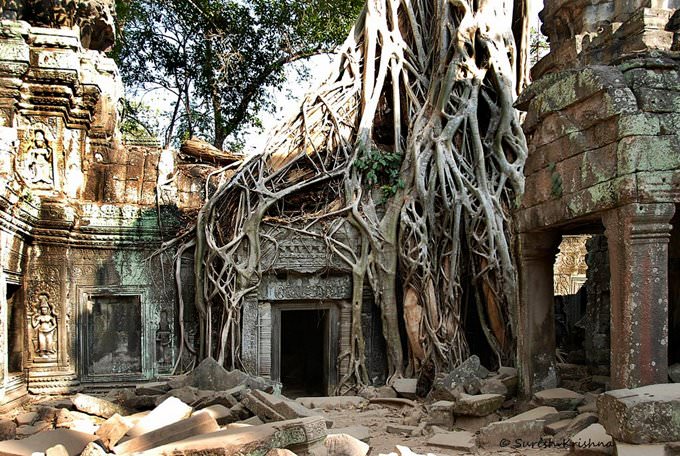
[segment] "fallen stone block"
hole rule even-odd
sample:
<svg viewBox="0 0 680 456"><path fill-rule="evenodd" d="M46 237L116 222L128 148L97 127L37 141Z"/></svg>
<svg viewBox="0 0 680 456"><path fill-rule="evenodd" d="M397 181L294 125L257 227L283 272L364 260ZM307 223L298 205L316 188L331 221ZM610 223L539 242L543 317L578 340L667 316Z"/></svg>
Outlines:
<svg viewBox="0 0 680 456"><path fill-rule="evenodd" d="M296 454L291 451L287 449L276 448L268 451L265 456L297 456Z"/></svg>
<svg viewBox="0 0 680 456"><path fill-rule="evenodd" d="M30 455L34 453L45 453L46 450L59 444L63 445L66 449L69 456L75 456L81 454L83 450L88 444L97 439L94 435L82 433L75 431L64 429L58 429L38 433L25 439L0 442L0 453L4 456L21 456Z"/></svg>
<svg viewBox="0 0 680 456"><path fill-rule="evenodd" d="M54 446L49 448L45 451L45 456L69 456L67 449L62 445L58 444Z"/></svg>
<svg viewBox="0 0 680 456"><path fill-rule="evenodd" d="M534 394L534 399L537 404L545 406L550 406L554 407L558 410L573 410L584 401L584 397L582 394L563 388L555 388L551 389L543 390Z"/></svg>
<svg viewBox="0 0 680 456"><path fill-rule="evenodd" d="M17 425L14 421L10 420L0 420L0 441L5 440L13 440L16 436Z"/></svg>
<svg viewBox="0 0 680 456"><path fill-rule="evenodd" d="M397 398L398 396L395 390L389 386L385 385L380 387L370 386L366 386L361 389L358 394L362 397L369 400L377 398Z"/></svg>
<svg viewBox="0 0 680 456"><path fill-rule="evenodd" d="M163 395L155 397L155 404L158 405L165 401L167 398L173 397L181 401L186 404L191 404L195 403L200 400L199 389L191 386L184 386L180 388L172 389Z"/></svg>
<svg viewBox="0 0 680 456"><path fill-rule="evenodd" d="M459 451L472 452L476 449L476 438L473 433L465 431L457 431L455 432L449 432L436 434L427 441L427 444L447 448Z"/></svg>
<svg viewBox="0 0 680 456"><path fill-rule="evenodd" d="M524 442L531 442L538 441L542 434L545 422L541 420L536 420L514 421L506 420L492 423L480 429L477 439L477 443L480 447L487 448L492 448L507 447L518 440Z"/></svg>
<svg viewBox="0 0 680 456"><path fill-rule="evenodd" d="M98 425L94 424L91 420L80 420L78 419L73 421L66 426L64 426L68 429L84 433L90 434L94 434L98 429Z"/></svg>
<svg viewBox="0 0 680 456"><path fill-rule="evenodd" d="M286 419L278 412L270 407L264 402L256 397L252 393L248 393L241 403L246 408L266 422L281 421Z"/></svg>
<svg viewBox="0 0 680 456"><path fill-rule="evenodd" d="M208 413L194 415L194 416L151 431L125 441L113 447L113 452L117 454L124 454L140 452L198 435L211 433L218 430L219 426L215 420Z"/></svg>
<svg viewBox="0 0 680 456"><path fill-rule="evenodd" d="M601 394L597 403L600 422L614 439L627 443L656 443L680 441L680 384L666 384L651 385L634 389L625 389L610 391Z"/></svg>
<svg viewBox="0 0 680 456"><path fill-rule="evenodd" d="M248 427L227 429L197 436L174 442L145 451L142 456L202 456L206 455L217 456L229 456L241 453L256 454L266 454L271 448L286 448L297 454L298 449L306 451L323 446L326 435L325 423L322 417L311 417L299 419L283 421Z"/></svg>
<svg viewBox="0 0 680 456"><path fill-rule="evenodd" d="M330 397L301 397L296 399L297 402L310 409L319 408L327 410L334 410L364 407L368 402L366 399L359 396L332 396Z"/></svg>
<svg viewBox="0 0 680 456"><path fill-rule="evenodd" d="M413 426L397 424L388 424L386 427L386 432L393 434L412 435L413 432L419 428L417 426Z"/></svg>
<svg viewBox="0 0 680 456"><path fill-rule="evenodd" d="M326 437L324 443L329 456L366 456L370 448L369 445L347 434L331 434Z"/></svg>
<svg viewBox="0 0 680 456"><path fill-rule="evenodd" d="M256 426L260 425L265 424L258 416L253 416L249 418L248 419L232 423L230 423L225 427L228 428L236 428L248 426Z"/></svg>
<svg viewBox="0 0 680 456"><path fill-rule="evenodd" d="M606 433L605 428L597 422L589 426L573 436L571 440L572 444L571 453L579 456L602 455L606 455L613 454L614 444L612 437Z"/></svg>
<svg viewBox="0 0 680 456"><path fill-rule="evenodd" d="M215 419L219 425L225 425L235 421L230 409L222 405L218 404L203 408L193 413L194 415L200 413L207 413Z"/></svg>
<svg viewBox="0 0 680 456"><path fill-rule="evenodd" d="M191 405L196 409L200 409L214 405L221 405L225 407L230 408L238 404L239 402L233 395L224 391L211 391L210 394L202 398L196 402Z"/></svg>
<svg viewBox="0 0 680 456"><path fill-rule="evenodd" d="M190 379L188 374L182 374L169 379L167 383L170 390L175 389L181 388L190 384Z"/></svg>
<svg viewBox="0 0 680 456"><path fill-rule="evenodd" d="M55 428L68 428L71 423L76 419L74 416L74 412L64 408L59 410L55 418Z"/></svg>
<svg viewBox="0 0 680 456"><path fill-rule="evenodd" d="M616 456L671 456L667 453L666 444L629 444L622 442L616 441L614 445Z"/></svg>
<svg viewBox="0 0 680 456"><path fill-rule="evenodd" d="M37 421L32 425L28 425L18 426L16 429L16 435L21 437L30 436L48 429L50 428L50 424L46 422L42 421Z"/></svg>
<svg viewBox="0 0 680 456"><path fill-rule="evenodd" d="M336 428L328 429L327 432L328 435L335 434L346 434L351 436L368 444L370 440L370 430L368 427L360 425L356 425L340 428Z"/></svg>
<svg viewBox="0 0 680 456"><path fill-rule="evenodd" d="M558 438L568 438L572 436L585 429L591 425L598 422L598 415L593 413L587 412L588 413L581 414L572 419L568 425L561 431L557 434Z"/></svg>
<svg viewBox="0 0 680 456"><path fill-rule="evenodd" d="M147 396L160 395L164 394L170 390L170 386L169 386L167 381L163 382L152 382L140 384L136 385L135 390L135 394L139 396Z"/></svg>
<svg viewBox="0 0 680 456"><path fill-rule="evenodd" d="M566 429L572 421L572 419L564 419L566 420L561 420L550 424L546 424L544 428L544 432L549 435L556 435L560 432L566 430Z"/></svg>
<svg viewBox="0 0 680 456"><path fill-rule="evenodd" d="M454 423L454 403L450 401L438 401L429 406L427 421L430 426L440 426L448 430L452 430Z"/></svg>
<svg viewBox="0 0 680 456"><path fill-rule="evenodd" d="M129 420L117 414L115 414L104 422L95 433L95 434L99 439L107 450L111 450L133 426L133 423Z"/></svg>
<svg viewBox="0 0 680 456"><path fill-rule="evenodd" d="M49 423L53 423L55 421L56 417L60 412L60 410L54 407L48 406L42 406L37 409L38 415L34 421L34 422L39 421L44 421Z"/></svg>
<svg viewBox="0 0 680 456"><path fill-rule="evenodd" d="M72 401L77 410L93 415L99 416L107 419L117 413L123 416L130 414L130 411L124 407L107 400L80 393L77 393L72 399Z"/></svg>
<svg viewBox="0 0 680 456"><path fill-rule="evenodd" d="M80 456L106 456L108 453L99 445L95 442L90 442L84 449Z"/></svg>
<svg viewBox="0 0 680 456"><path fill-rule="evenodd" d="M392 387L395 391L399 397L410 399L416 399L417 383L417 379L413 378L400 378L393 381Z"/></svg>
<svg viewBox="0 0 680 456"><path fill-rule="evenodd" d="M504 383L500 378L496 377L493 377L482 380L480 390L481 394L499 394L507 397L508 393L508 389Z"/></svg>
<svg viewBox="0 0 680 456"><path fill-rule="evenodd" d="M477 355L472 355L459 366L451 371L447 374L437 376L433 383L431 393L432 398L436 400L455 400L457 395L462 392L469 394L477 394L481 386L481 380L487 377L489 373L487 369L482 366Z"/></svg>
<svg viewBox="0 0 680 456"><path fill-rule="evenodd" d="M15 418L15 421L17 425L21 426L22 425L31 425L38 417L38 413L36 412L28 412L17 415Z"/></svg>
<svg viewBox="0 0 680 456"><path fill-rule="evenodd" d="M277 396L258 390L253 390L252 395L259 399L272 409L280 414L285 419L293 419L319 415L319 412L311 410L299 403L291 400L283 396Z"/></svg>
<svg viewBox="0 0 680 456"><path fill-rule="evenodd" d="M193 409L180 400L174 397L169 397L143 418L126 433L131 437L136 437L167 426L185 419L191 415Z"/></svg>
<svg viewBox="0 0 680 456"><path fill-rule="evenodd" d="M455 417L454 428L458 430L463 430L472 432L476 432L481 428L491 423L496 422L500 420L500 416L494 413L483 417L467 416L459 416Z"/></svg>
<svg viewBox="0 0 680 456"><path fill-rule="evenodd" d="M486 416L497 411L502 405L505 400L505 396L500 394L483 394L474 396L466 395L462 395L459 400L454 403L453 409L454 415L475 416Z"/></svg>
<svg viewBox="0 0 680 456"><path fill-rule="evenodd" d="M552 407L544 406L540 406L514 416L505 421L531 421L538 420L549 421L545 418L551 415L556 415L558 412L556 408Z"/></svg>
<svg viewBox="0 0 680 456"><path fill-rule="evenodd" d="M214 359L209 357L202 360L188 376L191 385L200 389L207 390L221 391L229 389L242 382L234 383L234 379L227 370Z"/></svg>
<svg viewBox="0 0 680 456"><path fill-rule="evenodd" d="M243 420L252 417L252 413L242 404L240 403L230 408L230 410L233 416L238 420Z"/></svg>

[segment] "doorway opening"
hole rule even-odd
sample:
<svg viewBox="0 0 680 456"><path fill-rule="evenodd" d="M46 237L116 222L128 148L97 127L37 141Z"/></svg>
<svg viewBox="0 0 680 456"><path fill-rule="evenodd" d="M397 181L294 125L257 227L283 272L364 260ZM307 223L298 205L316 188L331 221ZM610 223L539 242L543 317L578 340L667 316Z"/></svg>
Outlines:
<svg viewBox="0 0 680 456"><path fill-rule="evenodd" d="M7 283L6 301L7 303L7 355L8 371L10 374L15 373L21 373L23 369L23 356L24 348L23 344L24 336L23 316L21 287L15 284Z"/></svg>
<svg viewBox="0 0 680 456"><path fill-rule="evenodd" d="M327 390L329 373L328 364L329 349L328 337L329 313L327 309L317 309L313 310L286 310L281 312L281 349L280 353L281 379L284 394L289 397L325 395Z"/></svg>

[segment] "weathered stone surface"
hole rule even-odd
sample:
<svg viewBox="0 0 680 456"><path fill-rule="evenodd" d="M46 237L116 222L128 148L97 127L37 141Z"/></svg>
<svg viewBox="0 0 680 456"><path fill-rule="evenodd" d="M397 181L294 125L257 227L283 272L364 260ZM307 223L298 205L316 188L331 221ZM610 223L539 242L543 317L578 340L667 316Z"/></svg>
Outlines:
<svg viewBox="0 0 680 456"><path fill-rule="evenodd" d="M90 442L84 449L80 456L105 456L107 453L102 447L95 442Z"/></svg>
<svg viewBox="0 0 680 456"><path fill-rule="evenodd" d="M480 429L477 439L477 443L480 447L487 448L497 448L503 446L507 446L507 442L515 442L517 438L526 441L537 441L542 435L544 425L544 421L540 420L532 420L514 421L507 420L492 423Z"/></svg>
<svg viewBox="0 0 680 456"><path fill-rule="evenodd" d="M521 421L542 420L547 421L546 417L550 415L556 415L558 412L556 408L548 406L540 406L514 416L508 419L507 421Z"/></svg>
<svg viewBox="0 0 680 456"><path fill-rule="evenodd" d="M481 394L499 394L504 396L508 396L508 389L505 384L500 378L496 377L493 377L482 380L480 390Z"/></svg>
<svg viewBox="0 0 680 456"><path fill-rule="evenodd" d="M386 429L386 433L397 434L410 435L419 427L399 424L387 424Z"/></svg>
<svg viewBox="0 0 680 456"><path fill-rule="evenodd" d="M29 425L33 423L37 418L39 413L35 412L27 412L17 415L15 418L17 425Z"/></svg>
<svg viewBox="0 0 680 456"><path fill-rule="evenodd" d="M0 440L10 440L16 438L16 433L17 427L16 423L11 420L0 420Z"/></svg>
<svg viewBox="0 0 680 456"><path fill-rule="evenodd" d="M163 395L155 397L155 404L158 405L165 401L167 399L172 397L178 399L186 404L192 404L197 402L201 399L199 395L199 389L195 387L191 386L183 386L183 387L172 389Z"/></svg>
<svg viewBox="0 0 680 456"><path fill-rule="evenodd" d="M143 383L135 386L135 394L140 396L155 395L161 395L169 391L170 387L167 381L162 382L155 382Z"/></svg>
<svg viewBox="0 0 680 456"><path fill-rule="evenodd" d="M615 452L616 456L673 456L666 451L666 444L639 444L641 445L623 443L623 442L616 441L614 444Z"/></svg>
<svg viewBox="0 0 680 456"><path fill-rule="evenodd" d="M16 429L16 435L21 437L30 436L45 430L49 428L50 424L44 421L37 421L32 425L28 425L18 426Z"/></svg>
<svg viewBox="0 0 680 456"><path fill-rule="evenodd" d="M112 402L99 398L80 393L77 393L72 399L74 406L80 411L105 418L109 418L117 413L124 416L131 413L126 408Z"/></svg>
<svg viewBox="0 0 680 456"><path fill-rule="evenodd" d="M623 389L606 392L600 395L597 403L600 421L610 435L616 439L628 443L654 443L680 441L680 383L652 385L634 389Z"/></svg>
<svg viewBox="0 0 680 456"><path fill-rule="evenodd" d="M544 428L544 432L549 435L555 435L562 431L566 429L572 421L572 419L566 419L558 421L552 423L546 424Z"/></svg>
<svg viewBox="0 0 680 456"><path fill-rule="evenodd" d="M192 405L197 409L200 409L214 405L221 405L230 408L239 403L234 396L228 392L224 391L212 391L207 396L202 398Z"/></svg>
<svg viewBox="0 0 680 456"><path fill-rule="evenodd" d="M291 448L295 453L295 448L323 444L326 434L325 422L320 416L300 419L284 421L243 428L238 428L223 430L178 441L149 450L143 453L144 456L164 455L171 456L201 456L209 454L213 456L229 456L237 454L245 448L252 454L264 453L273 448Z"/></svg>
<svg viewBox="0 0 680 456"><path fill-rule="evenodd" d="M285 449L275 448L268 451L265 456L296 456L296 454L291 451L287 449Z"/></svg>
<svg viewBox="0 0 680 456"><path fill-rule="evenodd" d="M328 452L328 456L366 456L370 448L369 445L347 434L329 434L324 441L324 445Z"/></svg>
<svg viewBox="0 0 680 456"><path fill-rule="evenodd" d="M104 422L95 433L106 449L111 450L133 426L133 423L129 420L117 414L115 414Z"/></svg>
<svg viewBox="0 0 680 456"><path fill-rule="evenodd" d="M254 414L261 418L264 422L279 421L284 420L284 416L269 406L263 401L249 393L246 396L241 403L244 406Z"/></svg>
<svg viewBox="0 0 680 456"><path fill-rule="evenodd" d="M59 410L54 420L56 428L60 428L64 427L68 428L71 423L75 420L74 413L77 413L64 408Z"/></svg>
<svg viewBox="0 0 680 456"><path fill-rule="evenodd" d="M169 397L143 418L126 433L131 437L136 437L144 434L170 425L185 419L191 415L193 409L178 399L173 397Z"/></svg>
<svg viewBox="0 0 680 456"><path fill-rule="evenodd" d="M479 392L481 385L481 380L487 377L489 373L487 369L482 366L479 359L476 355L472 355L458 367L447 374L438 376L434 381L430 395L435 400L456 400L460 393L475 394Z"/></svg>
<svg viewBox="0 0 680 456"><path fill-rule="evenodd" d="M200 413L207 413L211 416L217 421L219 425L225 425L234 421L235 421L230 409L221 405L217 404L207 407L203 408L196 412L194 412L194 415Z"/></svg>
<svg viewBox="0 0 680 456"><path fill-rule="evenodd" d="M452 429L454 422L454 403L450 401L438 401L429 406L427 421L431 426L440 426L446 429Z"/></svg>
<svg viewBox="0 0 680 456"><path fill-rule="evenodd" d="M400 378L393 381L392 387L396 392L399 397L410 399L416 399L417 379L413 378Z"/></svg>
<svg viewBox="0 0 680 456"><path fill-rule="evenodd" d="M359 396L334 396L330 397L301 397L296 399L297 402L310 409L319 408L328 410L341 409L348 409L356 407L361 407L369 403L366 399Z"/></svg>
<svg viewBox="0 0 680 456"><path fill-rule="evenodd" d="M274 395L258 390L253 390L252 395L264 403L269 407L281 415L285 419L293 419L319 415L319 412L311 410L299 403L291 400L284 396Z"/></svg>
<svg viewBox="0 0 680 456"><path fill-rule="evenodd" d="M584 401L584 397L582 394L563 388L555 388L541 391L534 394L534 400L541 405L554 407L558 410L573 410Z"/></svg>
<svg viewBox="0 0 680 456"><path fill-rule="evenodd" d="M502 405L505 400L505 396L500 394L483 394L475 396L462 395L460 399L454 403L453 410L455 415L475 416L479 417L488 415L498 410Z"/></svg>
<svg viewBox="0 0 680 456"><path fill-rule="evenodd" d="M45 456L69 456L69 454L67 450L63 445L59 444L49 448L45 451Z"/></svg>
<svg viewBox="0 0 680 456"><path fill-rule="evenodd" d="M124 454L141 452L173 442L179 441L193 436L215 432L220 428L217 422L207 413L195 415L191 417L151 431L125 441L112 448L115 454Z"/></svg>
<svg viewBox="0 0 680 456"><path fill-rule="evenodd" d="M189 381L191 385L200 389L218 391L230 389L239 383L234 383L234 377L230 376L229 372L215 360L212 358L205 358L189 375Z"/></svg>
<svg viewBox="0 0 680 456"><path fill-rule="evenodd" d="M59 429L39 433L30 437L20 440L8 441L0 442L0 454L8 456L19 456L30 455L33 453L44 453L47 449L59 444L63 445L70 456L75 456L81 453L88 443L95 440L95 436L65 429Z"/></svg>
<svg viewBox="0 0 680 456"><path fill-rule="evenodd" d="M327 432L328 435L335 434L346 434L351 436L368 444L370 440L370 430L368 427L360 425L356 425L340 428L336 428L328 429Z"/></svg>
<svg viewBox="0 0 680 456"><path fill-rule="evenodd" d="M572 453L578 455L605 455L612 454L614 449L614 443L612 437L608 435L602 425L597 423L589 426L572 437Z"/></svg>
<svg viewBox="0 0 680 456"><path fill-rule="evenodd" d="M597 414L588 412L586 413L580 414L571 420L569 424L562 430L558 433L558 437L568 438L574 435L593 424L598 422L598 418Z"/></svg>
<svg viewBox="0 0 680 456"><path fill-rule="evenodd" d="M481 417L469 416L456 416L455 419L454 428L459 430L463 430L472 432L476 432L481 428L486 426L494 422L500 421L500 416L494 413L489 415Z"/></svg>
<svg viewBox="0 0 680 456"><path fill-rule="evenodd" d="M465 431L458 431L456 432L449 432L436 434L427 441L427 444L441 447L453 449L458 451L473 452L476 447L476 438L473 433Z"/></svg>

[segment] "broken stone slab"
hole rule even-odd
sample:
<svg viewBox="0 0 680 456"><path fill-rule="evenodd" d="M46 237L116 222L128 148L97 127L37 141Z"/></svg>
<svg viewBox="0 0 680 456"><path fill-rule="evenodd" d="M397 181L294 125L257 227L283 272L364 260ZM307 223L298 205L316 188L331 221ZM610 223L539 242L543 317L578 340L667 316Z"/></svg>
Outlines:
<svg viewBox="0 0 680 456"><path fill-rule="evenodd" d="M97 439L94 435L82 433L75 431L64 429L58 429L41 432L25 439L0 442L0 453L4 456L21 456L30 455L34 453L44 453L47 449L59 444L63 445L66 449L69 456L75 456L81 454L87 444Z"/></svg>
<svg viewBox="0 0 680 456"><path fill-rule="evenodd" d="M243 420L251 417L253 415L252 414L243 404L239 403L234 406L230 408L230 410L233 416L234 416L236 420Z"/></svg>
<svg viewBox="0 0 680 456"><path fill-rule="evenodd" d="M414 400L417 396L417 379L413 378L398 378L392 383L392 387L399 397Z"/></svg>
<svg viewBox="0 0 680 456"><path fill-rule="evenodd" d="M319 408L326 410L333 410L357 408L365 406L368 402L366 399L359 396L332 396L330 397L301 397L296 399L297 402L310 409Z"/></svg>
<svg viewBox="0 0 680 456"><path fill-rule="evenodd" d="M44 421L38 421L31 425L25 425L16 427L16 435L21 437L30 436L35 434L46 430L50 428L50 424Z"/></svg>
<svg viewBox="0 0 680 456"><path fill-rule="evenodd" d="M459 451L468 452L473 452L476 447L476 439L475 434L465 431L457 431L453 432L449 432L436 434L427 441L427 444L447 448Z"/></svg>
<svg viewBox="0 0 680 456"><path fill-rule="evenodd" d="M59 410L54 420L56 428L60 428L64 427L68 428L71 423L75 420L74 413L77 413L64 408Z"/></svg>
<svg viewBox="0 0 680 456"><path fill-rule="evenodd" d="M525 420L517 421L506 420L492 423L480 429L477 438L477 443L480 447L487 448L494 448L507 447L509 442L516 442L517 439L527 442L538 441L542 434L545 422L541 420Z"/></svg>
<svg viewBox="0 0 680 456"><path fill-rule="evenodd" d="M151 396L156 395L160 395L164 394L170 390L170 386L169 386L167 381L162 382L152 382L139 384L135 386L135 394L139 396L145 396L149 395Z"/></svg>
<svg viewBox="0 0 680 456"><path fill-rule="evenodd" d="M368 427L359 425L345 427L328 429L326 434L346 434L351 436L368 444L370 440L370 430Z"/></svg>
<svg viewBox="0 0 680 456"><path fill-rule="evenodd" d="M23 425L31 425L38 417L38 413L36 412L26 412L16 416L15 419L16 424L20 426Z"/></svg>
<svg viewBox="0 0 680 456"><path fill-rule="evenodd" d="M559 421L553 422L555 423L546 424L544 428L544 432L549 435L556 435L560 432L566 430L566 429L572 421L572 419L565 419Z"/></svg>
<svg viewBox="0 0 680 456"><path fill-rule="evenodd" d="M481 365L480 361L477 355L472 355L459 366L443 376L436 376L432 389L433 399L439 399L440 397L445 400L447 395L451 395L451 399L455 399L456 392L461 390L468 394L477 394L481 385L481 379L485 378L489 375L489 371Z"/></svg>
<svg viewBox="0 0 680 456"><path fill-rule="evenodd" d="M462 430L466 431L475 432L481 428L491 423L496 422L500 420L500 416L494 413L483 417L465 416L459 416L455 417L454 429L458 430Z"/></svg>
<svg viewBox="0 0 680 456"><path fill-rule="evenodd" d="M234 406L240 402L231 394L225 391L212 391L212 392L199 400L192 404L196 409L200 409L214 405L221 405L225 407L230 408Z"/></svg>
<svg viewBox="0 0 680 456"><path fill-rule="evenodd" d="M136 437L170 425L185 419L191 415L193 409L182 401L174 397L169 397L147 415L140 420L132 428L128 430L127 435L131 437Z"/></svg>
<svg viewBox="0 0 680 456"><path fill-rule="evenodd" d="M90 420L79 420L79 419L67 424L65 428L76 431L90 434L94 434L97 430L98 426Z"/></svg>
<svg viewBox="0 0 680 456"><path fill-rule="evenodd" d="M280 414L285 419L293 419L319 415L319 412L311 410L299 403L280 395L274 395L258 390L253 390L252 395Z"/></svg>
<svg viewBox="0 0 680 456"><path fill-rule="evenodd" d="M633 389L624 389L609 391L601 394L597 401L598 411L600 422L611 436L622 442L639 444L646 443L656 443L680 441L680 387L680 383L651 385Z"/></svg>
<svg viewBox="0 0 680 456"><path fill-rule="evenodd" d="M16 436L17 425L14 421L10 420L0 420L0 440L13 440Z"/></svg>
<svg viewBox="0 0 680 456"><path fill-rule="evenodd" d="M211 406L203 408L195 412L194 411L194 415L200 413L207 413L213 417L217 421L220 426L225 425L235 421L230 409L222 405L216 404Z"/></svg>
<svg viewBox="0 0 680 456"><path fill-rule="evenodd" d="M289 420L242 428L235 428L222 430L185 439L151 449L140 454L144 456L202 456L206 455L217 456L229 456L241 453L252 454L266 454L271 448L288 448L294 453L309 451L319 447L323 448L323 444L326 437L326 428L324 419L320 417L310 417L301 419Z"/></svg>
<svg viewBox="0 0 680 456"><path fill-rule="evenodd" d="M272 408L253 394L249 392L241 403L246 408L266 422L279 421L285 420L284 416Z"/></svg>
<svg viewBox="0 0 680 456"><path fill-rule="evenodd" d="M432 404L431 404L428 410L428 416L427 421L430 426L440 426L448 430L452 429L455 421L453 412L454 408L454 403L450 401L438 401Z"/></svg>
<svg viewBox="0 0 680 456"><path fill-rule="evenodd" d="M393 388L389 386L382 386L378 387L372 386L364 386L359 392L358 394L368 400L376 398L396 398L397 394Z"/></svg>
<svg viewBox="0 0 680 456"><path fill-rule="evenodd" d="M613 454L614 444L612 437L608 435L604 427L598 423L592 424L575 435L571 438L572 446L571 453L579 456L594 455L606 455Z"/></svg>
<svg viewBox="0 0 680 456"><path fill-rule="evenodd" d="M265 456L297 456L296 454L291 451L287 449L276 448L268 451Z"/></svg>
<svg viewBox="0 0 680 456"><path fill-rule="evenodd" d="M155 405L159 405L168 398L173 397L181 401L186 404L192 404L198 402L201 398L199 394L199 389L195 387L191 386L184 386L180 388L172 389L166 393L160 396L155 396Z"/></svg>
<svg viewBox="0 0 680 456"><path fill-rule="evenodd" d="M412 435L413 432L419 428L417 426L413 426L397 424L387 424L386 428L386 432L393 434Z"/></svg>
<svg viewBox="0 0 680 456"><path fill-rule="evenodd" d="M481 394L499 394L505 397L508 395L508 389L501 379L497 377L493 377L482 380L480 390Z"/></svg>
<svg viewBox="0 0 680 456"><path fill-rule="evenodd" d="M585 429L593 424L598 422L598 415L593 413L588 412L586 413L580 414L571 420L567 427L558 433L557 436L559 438L568 438L572 436Z"/></svg>
<svg viewBox="0 0 680 456"><path fill-rule="evenodd" d="M500 394L483 394L474 396L468 395L461 395L460 399L454 403L453 409L454 415L475 416L479 417L486 416L497 411L502 405L505 400L505 396Z"/></svg>
<svg viewBox="0 0 680 456"><path fill-rule="evenodd" d="M537 404L545 406L550 406L554 407L558 410L573 410L584 401L584 397L582 394L563 388L554 388L540 391L534 394L534 400Z"/></svg>
<svg viewBox="0 0 680 456"><path fill-rule="evenodd" d="M107 450L111 450L125 435L133 426L132 422L121 415L115 414L104 422L95 433L103 445Z"/></svg>
<svg viewBox="0 0 680 456"><path fill-rule="evenodd" d="M213 417L206 413L192 416L188 418L154 430L143 434L125 441L113 447L113 452L117 454L128 454L142 452L160 446L175 442L194 436L211 433L218 430L219 426Z"/></svg>
<svg viewBox="0 0 680 456"><path fill-rule="evenodd" d="M672 456L667 452L665 443L659 444L628 444L623 442L615 441L614 447L616 456Z"/></svg>
<svg viewBox="0 0 680 456"><path fill-rule="evenodd" d="M325 438L324 445L325 446L329 456L366 456L370 448L368 444L347 434L330 434Z"/></svg>
<svg viewBox="0 0 680 456"><path fill-rule="evenodd" d="M77 410L93 415L99 416L103 418L108 419L116 413L123 416L130 414L130 411L126 408L120 405L107 400L84 394L78 392L72 399L72 401Z"/></svg>
<svg viewBox="0 0 680 456"><path fill-rule="evenodd" d="M233 383L234 379L227 370L214 359L209 357L201 361L197 367L189 374L188 378L191 385L200 389L207 390L221 391L229 389L242 382Z"/></svg>
<svg viewBox="0 0 680 456"><path fill-rule="evenodd" d="M182 374L174 377L168 380L167 382L169 389L176 389L184 387L189 385L190 379L188 374Z"/></svg>
<svg viewBox="0 0 680 456"><path fill-rule="evenodd" d="M402 398L396 398L378 397L369 400L369 404L380 404L396 406L402 407L401 406L415 407L417 405L413 401L408 399Z"/></svg>
<svg viewBox="0 0 680 456"><path fill-rule="evenodd" d="M260 425L265 424L258 416L253 416L249 418L235 423L230 423L227 427L234 425L235 427L244 426L256 426Z"/></svg>
<svg viewBox="0 0 680 456"><path fill-rule="evenodd" d="M514 416L505 421L533 421L538 420L549 421L545 418L551 415L557 415L558 413L557 409L553 407L549 406L539 406Z"/></svg>

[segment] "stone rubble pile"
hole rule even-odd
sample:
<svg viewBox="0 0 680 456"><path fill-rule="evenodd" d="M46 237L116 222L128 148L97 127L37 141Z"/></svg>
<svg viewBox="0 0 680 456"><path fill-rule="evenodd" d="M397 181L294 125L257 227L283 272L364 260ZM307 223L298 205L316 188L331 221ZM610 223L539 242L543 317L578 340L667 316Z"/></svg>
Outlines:
<svg viewBox="0 0 680 456"><path fill-rule="evenodd" d="M425 402L417 400L417 380L401 378L390 387L367 387L356 396L288 398L278 393L278 384L237 371L227 371L212 359L204 360L192 373L161 382L142 384L133 389L114 389L104 398L79 393L70 399L53 400L8 420L0 420L0 455L90 456L139 454L144 455L214 455L257 454L271 456L366 456L371 449L370 440L375 429L360 425L333 428L333 413L353 414L390 407L400 411L393 422L382 424L386 433L393 434L402 442L422 443L446 451L490 454L503 450L514 451L528 448L561 450L578 455L680 455L680 384L653 385L632 390L599 391L580 393L562 387L537 392L528 404L516 404L517 371L509 367L489 373L474 355L458 368L437 378ZM407 445L396 445L396 451L384 456L418 456Z"/></svg>

